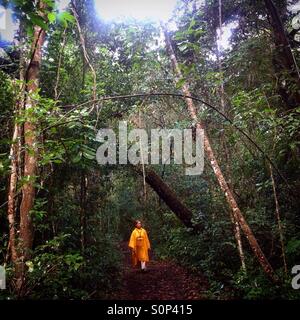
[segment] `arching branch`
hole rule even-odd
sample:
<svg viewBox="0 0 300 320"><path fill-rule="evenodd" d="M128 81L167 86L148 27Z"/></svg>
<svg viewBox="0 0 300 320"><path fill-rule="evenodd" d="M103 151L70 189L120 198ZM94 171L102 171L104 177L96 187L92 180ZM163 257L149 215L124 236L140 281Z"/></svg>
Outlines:
<svg viewBox="0 0 300 320"><path fill-rule="evenodd" d="M94 104L100 102L112 100L116 100L136 98L151 97L164 97L168 96L171 97L175 97L185 99L190 99L201 103L218 113L222 118L228 122L252 144L264 157L270 164L285 183L291 192L293 191L289 184L287 180L278 168L273 161L255 141L249 134L239 127L226 115L222 112L216 107L200 98L196 96L186 95L178 93L140 93L138 94L122 95L110 96L88 101L75 106L65 106L65 108L69 107L73 108L68 112L72 112L71 111L90 104L93 104L93 109L95 108Z"/></svg>

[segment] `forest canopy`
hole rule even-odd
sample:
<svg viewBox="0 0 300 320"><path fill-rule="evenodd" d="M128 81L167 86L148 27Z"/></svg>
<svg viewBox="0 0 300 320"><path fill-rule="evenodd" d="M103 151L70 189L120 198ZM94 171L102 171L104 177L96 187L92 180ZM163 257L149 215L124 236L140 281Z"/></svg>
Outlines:
<svg viewBox="0 0 300 320"><path fill-rule="evenodd" d="M300 282L294 278L300 268L300 239L299 120L300 106L300 2L289 0L186 0L170 1L107 1L1 0L0 8L0 264L6 275L6 290L0 290L0 299L134 299L124 285L129 274L126 258L129 254L127 243L136 219L140 219L147 230L151 243L150 272L143 281L152 281L154 291L165 271L171 293L143 294L143 299L299 299ZM170 267L185 287L181 293L167 276ZM121 123L126 123L126 141L120 138ZM168 156L155 156L152 150L165 150ZM162 139L153 140L153 129ZM117 133L110 140L103 133ZM190 174L192 165L202 169ZM124 161L106 161L123 156ZM188 148L178 150L184 142ZM105 161L98 161L100 152Z"/></svg>

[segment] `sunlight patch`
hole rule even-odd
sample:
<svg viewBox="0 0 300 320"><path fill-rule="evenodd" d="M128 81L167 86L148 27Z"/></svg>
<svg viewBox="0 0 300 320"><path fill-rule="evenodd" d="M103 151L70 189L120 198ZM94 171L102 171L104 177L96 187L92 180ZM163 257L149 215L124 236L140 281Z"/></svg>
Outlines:
<svg viewBox="0 0 300 320"><path fill-rule="evenodd" d="M154 0L148 1L144 0L109 0L111 1L103 0L95 0L95 7L98 14L102 19L107 20L123 20L127 18L132 18L138 20L166 21L171 18L171 16L176 4L176 0Z"/></svg>

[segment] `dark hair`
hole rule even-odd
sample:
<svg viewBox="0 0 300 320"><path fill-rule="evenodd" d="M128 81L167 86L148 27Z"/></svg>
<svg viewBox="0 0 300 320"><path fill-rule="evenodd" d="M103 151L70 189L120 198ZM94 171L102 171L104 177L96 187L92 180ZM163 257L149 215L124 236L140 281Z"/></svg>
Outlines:
<svg viewBox="0 0 300 320"><path fill-rule="evenodd" d="M138 225L136 224L140 222L141 224L141 220L138 220L138 219L134 221L134 226Z"/></svg>

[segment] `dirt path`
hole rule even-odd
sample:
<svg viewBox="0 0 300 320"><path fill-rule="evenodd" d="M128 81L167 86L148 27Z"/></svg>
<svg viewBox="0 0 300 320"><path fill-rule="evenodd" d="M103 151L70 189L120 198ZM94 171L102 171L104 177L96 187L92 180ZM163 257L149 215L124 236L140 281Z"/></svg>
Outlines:
<svg viewBox="0 0 300 320"><path fill-rule="evenodd" d="M208 285L204 278L191 274L184 268L172 262L166 261L160 261L150 258L151 260L148 265L148 272L142 273L139 268L133 268L130 263L130 255L127 247L127 243L121 243L121 249L124 256L123 271L122 288L117 292L115 292L111 298L119 300L197 300L205 298L204 293L207 289Z"/></svg>

